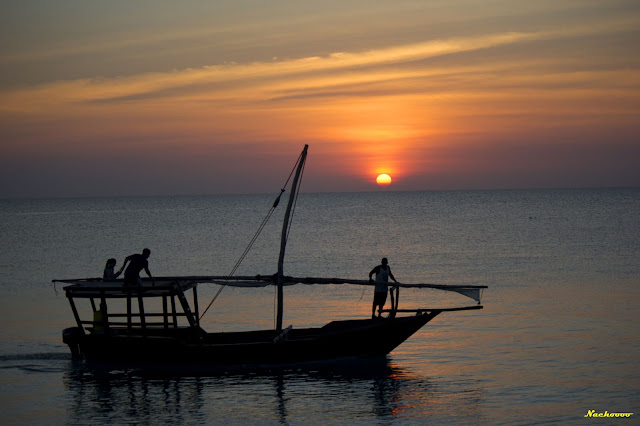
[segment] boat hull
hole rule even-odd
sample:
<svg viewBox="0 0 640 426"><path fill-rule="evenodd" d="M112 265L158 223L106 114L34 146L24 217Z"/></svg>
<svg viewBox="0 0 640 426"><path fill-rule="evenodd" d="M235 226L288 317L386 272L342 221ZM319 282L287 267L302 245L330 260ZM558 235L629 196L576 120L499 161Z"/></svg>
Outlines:
<svg viewBox="0 0 640 426"><path fill-rule="evenodd" d="M162 332L122 333L116 330L101 334L96 333L84 334L77 328L67 329L63 332L63 340L70 348L75 360L146 363L201 364L218 366L231 365L256 365L285 364L346 358L363 358L382 357L389 353L437 315L438 310L405 317L341 321L334 321L321 328L293 329L278 337L274 331L259 331L232 333L205 333L198 329L188 329L168 335Z"/></svg>

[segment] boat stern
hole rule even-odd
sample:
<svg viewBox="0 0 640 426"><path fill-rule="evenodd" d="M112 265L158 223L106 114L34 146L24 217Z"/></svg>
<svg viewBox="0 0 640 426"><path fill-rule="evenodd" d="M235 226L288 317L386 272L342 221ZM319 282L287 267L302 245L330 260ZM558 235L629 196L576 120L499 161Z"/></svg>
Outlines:
<svg viewBox="0 0 640 426"><path fill-rule="evenodd" d="M63 330L62 335L63 342L69 346L72 356L72 360L79 360L83 359L80 348L80 343L84 333L82 329L78 327L71 327Z"/></svg>

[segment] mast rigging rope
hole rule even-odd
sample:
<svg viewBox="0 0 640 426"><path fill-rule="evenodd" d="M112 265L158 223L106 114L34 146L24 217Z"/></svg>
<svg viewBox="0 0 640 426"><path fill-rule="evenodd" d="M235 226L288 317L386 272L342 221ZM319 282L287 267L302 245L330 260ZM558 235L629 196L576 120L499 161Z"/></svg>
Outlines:
<svg viewBox="0 0 640 426"><path fill-rule="evenodd" d="M283 186L280 191L280 193L274 201L272 206L266 215L253 237L236 263L231 271L228 275L229 277L233 276L251 249L253 245L264 228L275 210L279 204L282 194L286 191L285 189L289 182L296 168L302 157L302 153L301 153ZM225 284L221 285L221 286L199 318L201 320L226 286ZM299 185L296 194L296 201L299 190ZM290 221L288 230L290 228ZM287 233L287 239L288 237L288 231Z"/></svg>

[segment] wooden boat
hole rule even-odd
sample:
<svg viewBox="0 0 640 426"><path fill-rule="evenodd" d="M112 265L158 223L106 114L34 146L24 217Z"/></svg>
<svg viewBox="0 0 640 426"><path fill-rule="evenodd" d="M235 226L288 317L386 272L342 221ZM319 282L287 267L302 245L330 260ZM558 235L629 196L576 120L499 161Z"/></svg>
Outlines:
<svg viewBox="0 0 640 426"><path fill-rule="evenodd" d="M298 161L283 225L277 274L250 276L184 276L155 278L153 282L145 278L139 286L126 286L122 280L83 279L53 280L67 284L64 289L77 325L63 330L63 342L69 346L74 359L142 363L200 364L213 366L286 364L336 359L383 357L442 312L481 309L480 297L483 286L389 283L395 290L390 309L383 310L385 317L333 321L320 328L306 328L282 327L284 287L297 284L330 284L373 285L370 281L335 278L289 277L284 275L283 268L290 214L296 195L308 148L306 145ZM276 328L269 330L234 332L206 332L201 327L197 288L198 284L211 284L223 286L255 287L276 286L278 294ZM461 293L476 300L478 305L449 308L398 309L400 288L430 288ZM82 301L90 303L91 318L81 318L78 305Z"/></svg>

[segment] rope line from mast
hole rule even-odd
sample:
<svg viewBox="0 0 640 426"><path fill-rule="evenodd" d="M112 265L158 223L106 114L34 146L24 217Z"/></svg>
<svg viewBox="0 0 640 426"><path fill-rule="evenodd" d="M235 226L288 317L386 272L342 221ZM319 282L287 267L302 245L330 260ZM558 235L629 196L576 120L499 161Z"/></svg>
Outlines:
<svg viewBox="0 0 640 426"><path fill-rule="evenodd" d="M286 236L287 241L288 241L291 228L297 204L298 197L304 172L306 165L306 160L305 163L302 165L302 169L300 175L299 182L295 195L293 207L291 213L290 221L289 222L287 232L287 238Z"/></svg>
<svg viewBox="0 0 640 426"><path fill-rule="evenodd" d="M296 167L300 161L302 154L301 153L283 186L280 191L280 193L274 201L272 206L263 220L256 232L240 257L228 275L229 277L233 276L249 252L271 217L273 213L279 204L282 194L286 191L286 187L295 171ZM221 286L199 318L201 320L226 286L226 284L221 285Z"/></svg>

